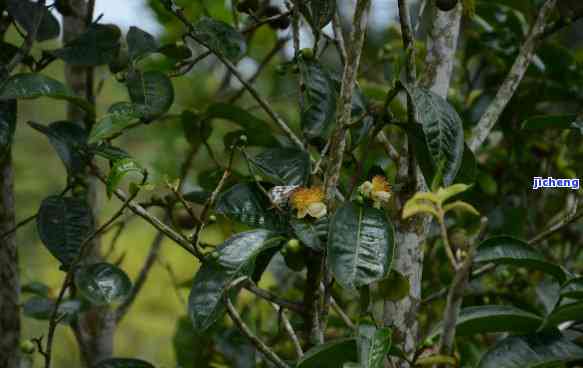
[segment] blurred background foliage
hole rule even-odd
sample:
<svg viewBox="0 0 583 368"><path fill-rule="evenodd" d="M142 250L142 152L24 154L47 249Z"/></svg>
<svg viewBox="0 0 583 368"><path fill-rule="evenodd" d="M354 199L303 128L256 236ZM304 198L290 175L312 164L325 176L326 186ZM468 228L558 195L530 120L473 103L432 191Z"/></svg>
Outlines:
<svg viewBox="0 0 583 368"><path fill-rule="evenodd" d="M476 184L464 198L489 217L490 234L507 234L528 239L561 215L570 194L567 190L531 191L533 176L580 177L583 172L583 148L581 141L582 130L521 130L523 121L534 115L579 113L583 97L583 25L576 24L544 41L518 92L504 113L486 146L477 155ZM203 362L207 353L220 352L213 360L216 366L254 367L255 357L249 345L229 327L219 324L212 346L207 338L194 337L187 319L185 301L190 281L198 266L191 257L185 257L182 251L165 240L160 257L133 308L116 332L115 355L143 358L159 367L177 367L177 359L190 362L198 354ZM541 2L533 0L477 0L475 17L464 16L462 37L449 98L462 117L467 132L476 123L509 70ZM20 102L19 122L14 147L17 217L21 219L35 213L41 200L65 188L65 170L46 138L23 124L28 121L47 123L64 119L65 103L42 99L30 102ZM380 9L372 19L358 82L370 100L382 100L386 91L400 74L403 57L398 25L395 21L396 1L375 0L372 5ZM164 182L177 178L188 145L180 119L169 117L163 121L132 130L120 138L118 143L149 170L158 195L165 195ZM186 77L172 79L177 97L170 113L178 116L184 109L202 113L212 102L225 101L240 88L211 57L198 64ZM535 309L537 289L529 286L543 284L542 276L501 269L471 285L474 296L465 304L475 304L511 301L528 309ZM290 59L291 50L285 47L264 70L256 83L257 87L293 127L298 128L297 88L296 75L281 72L281 65ZM63 274L54 260L40 243L33 222L18 232L22 284L42 280L52 287L51 294L57 293ZM136 277L156 232L139 219L133 219L112 252L111 260L119 262L131 278ZM583 225L573 225L549 240L541 250L573 271L583 273ZM451 280L445 255L436 235L427 241L423 296L429 296ZM288 32L264 26L252 35L246 56L238 66L249 77L279 39L290 36ZM240 299L244 317L277 341L277 322L270 307L249 297ZM105 68L98 68L95 76L100 89L97 99L100 115L114 102L127 100L126 88ZM206 13L228 22L233 22L230 1L179 0L188 18L194 21ZM79 367L79 355L70 329L59 328L56 336L55 367ZM158 0L150 0L144 5L150 7L162 30L159 36L164 43L180 41L182 26L163 9ZM207 150L201 148L195 158L186 190L202 186L214 164ZM228 121L214 120L209 143L218 161L225 162L223 135L237 127ZM471 366L493 339L487 336L466 339L461 347L467 366ZM444 298L423 305L420 317L426 333L441 316ZM206 231L203 241L211 245L218 244L236 229L220 219ZM372 145L365 165L369 168L378 164L390 175L394 173L380 147ZM24 317L24 338L33 338L45 333L47 323ZM278 260L273 268L273 275L262 280L264 288L274 283L292 285L295 278L278 276ZM103 187L99 191L102 219L119 206L116 200L107 200ZM161 58L151 57L144 62L148 68L170 71L171 65ZM419 28L419 68L423 67L424 36L427 14ZM63 81L63 63L55 62L44 73ZM337 56L332 46L321 58L332 68L337 68ZM245 94L238 104L261 116L252 99ZM344 23L350 19L352 2L339 1ZM451 225L459 228L476 225L461 217L453 220ZM36 46L35 54L42 48L57 48L56 41ZM303 46L310 46L312 41L307 33L302 37ZM106 250L112 236L111 231L102 239ZM12 29L7 40L15 41L19 38ZM244 162L238 162L236 170L246 172ZM397 100L394 112L404 111ZM495 292L485 292L485 286L494 286ZM216 93L225 82L229 87ZM417 14L417 3L411 14ZM36 368L42 361L37 357Z"/></svg>

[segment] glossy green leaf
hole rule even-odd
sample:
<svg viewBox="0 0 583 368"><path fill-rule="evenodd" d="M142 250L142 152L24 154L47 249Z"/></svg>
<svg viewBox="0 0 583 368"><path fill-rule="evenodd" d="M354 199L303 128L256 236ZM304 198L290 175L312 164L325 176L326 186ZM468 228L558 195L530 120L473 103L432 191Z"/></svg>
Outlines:
<svg viewBox="0 0 583 368"><path fill-rule="evenodd" d="M121 31L116 25L110 25L94 24L77 38L67 43L63 48L51 52L54 56L63 60L68 64L78 66L95 66L108 64L116 59L120 48L120 41Z"/></svg>
<svg viewBox="0 0 583 368"><path fill-rule="evenodd" d="M193 33L196 41L201 43L212 51L222 55L233 62L239 61L244 55L246 48L245 40L242 35L227 23L206 17L203 17L193 25Z"/></svg>
<svg viewBox="0 0 583 368"><path fill-rule="evenodd" d="M524 333L533 332L537 330L543 322L543 318L537 315L509 305L486 305L482 306L475 306L463 308L460 312L457 322L456 332L456 336L469 336L477 334L501 332L513 332ZM442 332L442 325L440 322L431 335L433 337L440 335Z"/></svg>
<svg viewBox="0 0 583 368"><path fill-rule="evenodd" d="M74 104L82 108L89 113L94 113L94 109L92 105L82 98L77 96L60 82L52 78L40 74L30 73L16 74L5 81L0 87L0 100L13 99L33 99L43 97L47 97L60 100L65 100Z"/></svg>
<svg viewBox="0 0 583 368"><path fill-rule="evenodd" d="M578 127L574 124L577 120L577 116L574 114L564 114L562 115L554 115L536 116L529 118L522 123L522 129L531 131L534 130L559 129L573 129Z"/></svg>
<svg viewBox="0 0 583 368"><path fill-rule="evenodd" d="M303 91L303 104L301 114L301 126L305 137L310 140L318 138L327 139L333 130L336 119L336 109L337 93L335 84L326 68L318 62L312 59L298 58L298 65L305 87Z"/></svg>
<svg viewBox="0 0 583 368"><path fill-rule="evenodd" d="M49 293L49 287L45 284L41 282L35 281L21 285L21 292L24 293L30 293L39 296L44 297L48 297Z"/></svg>
<svg viewBox="0 0 583 368"><path fill-rule="evenodd" d="M311 164L309 155L306 151L290 148L272 148L264 151L258 155L250 159L251 164L265 179L270 181L277 185L306 185L311 171Z"/></svg>
<svg viewBox="0 0 583 368"><path fill-rule="evenodd" d="M38 131L46 135L67 169L69 175L75 175L81 173L84 169L86 165L86 157L85 159L82 152L88 139L88 134L80 124L67 121L59 121L46 126L29 121L29 125Z"/></svg>
<svg viewBox="0 0 583 368"><path fill-rule="evenodd" d="M96 365L92 368L155 368L153 365L145 361L137 359L125 358L110 358L101 361Z"/></svg>
<svg viewBox="0 0 583 368"><path fill-rule="evenodd" d="M42 201L38 214L37 221L37 227L40 238L43 243L48 249L52 255L60 261L66 270L78 255L82 244L92 231L93 225L93 219L91 210L86 203L81 200L74 198L54 196L50 196Z"/></svg>
<svg viewBox="0 0 583 368"><path fill-rule="evenodd" d="M126 158L115 161L107 178L106 186L108 198L111 198L114 192L118 187L123 179L130 174L138 174L140 177L140 181L144 174L144 169L134 159L130 158Z"/></svg>
<svg viewBox="0 0 583 368"><path fill-rule="evenodd" d="M132 284L128 276L120 269L112 264L104 263L97 263L85 266L76 270L74 279L75 285L83 297L90 301L93 305L106 305L123 302L131 292Z"/></svg>
<svg viewBox="0 0 583 368"><path fill-rule="evenodd" d="M233 186L224 192L218 197L215 209L216 213L225 215L230 218L255 228L262 228L274 230L281 230L285 225L280 216L276 213L274 209L270 209L271 203L264 193L253 183L240 183Z"/></svg>
<svg viewBox="0 0 583 368"><path fill-rule="evenodd" d="M135 70L128 73L127 82L126 82L131 101L135 104L145 106L147 114L145 118L151 120L162 115L168 111L172 105L174 100L174 89L171 80L163 73L159 71L149 71L143 72Z"/></svg>
<svg viewBox="0 0 583 368"><path fill-rule="evenodd" d="M359 325L358 332L357 344L359 356L359 360L361 368L384 368L384 361L390 349L392 332L390 328L378 328L373 325Z"/></svg>
<svg viewBox="0 0 583 368"><path fill-rule="evenodd" d="M330 23L335 13L336 9L336 1L332 0L314 0L307 3L300 2L300 9L305 18L306 18L312 27L318 30L323 28Z"/></svg>
<svg viewBox="0 0 583 368"><path fill-rule="evenodd" d="M205 205L206 203L210 198L212 193L204 190L193 190L193 191L183 194L183 197L186 201L194 203L201 205Z"/></svg>
<svg viewBox="0 0 583 368"><path fill-rule="evenodd" d="M91 146L89 150L92 154L105 158L111 161L116 161L121 159L130 158L130 155L124 150L120 148L106 144L99 144L101 145Z"/></svg>
<svg viewBox="0 0 583 368"><path fill-rule="evenodd" d="M512 265L542 271L554 277L561 283L565 281L566 277L565 271L559 266L545 260L544 256L531 247L523 241L509 236L498 236L486 240L481 243L477 249L474 261L476 263L493 263L497 265Z"/></svg>
<svg viewBox="0 0 583 368"><path fill-rule="evenodd" d="M564 298L583 299L583 277L577 277L569 280L562 286L560 294Z"/></svg>
<svg viewBox="0 0 583 368"><path fill-rule="evenodd" d="M37 16L39 9L43 13L41 22L36 37L36 41L41 42L56 38L60 35L60 25L57 19L46 6L41 6L35 2L27 0L6 0L6 10L27 33L29 33L35 28Z"/></svg>
<svg viewBox="0 0 583 368"><path fill-rule="evenodd" d="M213 120L211 119L221 119L230 121L241 127L248 138L247 145L252 146L257 146L272 147L278 145L271 131L267 122L250 113L246 110L234 105L222 103L216 103L209 106L203 119ZM241 133L239 132L227 133L229 134L237 134L238 137Z"/></svg>
<svg viewBox="0 0 583 368"><path fill-rule="evenodd" d="M293 230L297 238L304 244L308 247L314 250L319 251L323 251L323 244L319 237L327 235L328 223L326 222L323 227L316 222L309 220L308 221L301 219L291 218L289 223Z"/></svg>
<svg viewBox="0 0 583 368"><path fill-rule="evenodd" d="M137 27L133 26L129 30L126 37L128 48L129 56L131 60L139 60L139 59L157 51L159 47L157 40L152 35L145 31Z"/></svg>
<svg viewBox="0 0 583 368"><path fill-rule="evenodd" d="M444 164L443 179L443 183L447 186L452 184L461 166L464 148L464 138L463 125L460 117L453 107L444 99L433 92L416 87L408 87L408 90L415 104L417 116L417 121L420 123L425 136L425 142L431 157L433 167L437 168L439 165Z"/></svg>
<svg viewBox="0 0 583 368"><path fill-rule="evenodd" d="M96 143L102 140L110 139L116 137L127 128L136 122L147 114L147 106L133 104L129 102L119 102L114 104L109 108L108 113L101 118L93 127L88 140L89 143Z"/></svg>
<svg viewBox="0 0 583 368"><path fill-rule="evenodd" d="M550 327L557 326L563 322L572 321L583 321L583 302L579 301L578 302L563 304L556 308L550 313L545 322L545 328Z"/></svg>
<svg viewBox="0 0 583 368"><path fill-rule="evenodd" d="M336 368L341 367L345 363L358 361L358 356L356 340L353 338L345 338L331 341L308 350L302 358L297 363L296 368Z"/></svg>
<svg viewBox="0 0 583 368"><path fill-rule="evenodd" d="M217 258L203 264L195 276L189 298L189 314L196 332L200 334L209 328L217 319L223 315L225 309L223 301L223 297L226 289L233 280L243 275L250 276L254 273L256 259L259 254L272 248L280 246L282 239L272 232L267 230L253 230L234 235L216 249Z"/></svg>
<svg viewBox="0 0 583 368"><path fill-rule="evenodd" d="M1 157L8 153L12 144L14 135L15 134L17 115L17 104L16 100L10 100L8 101L0 101L0 157Z"/></svg>
<svg viewBox="0 0 583 368"><path fill-rule="evenodd" d="M389 273L394 253L394 233L393 228L382 211L373 208L362 206L347 202L339 208L331 219L328 240L328 263L333 274L340 285L346 288L352 289L360 287L382 279Z"/></svg>
<svg viewBox="0 0 583 368"><path fill-rule="evenodd" d="M570 341L558 331L550 331L541 333L522 336L510 336L498 342L495 346L482 356L477 368L540 368L561 367L567 363L583 360L583 348Z"/></svg>

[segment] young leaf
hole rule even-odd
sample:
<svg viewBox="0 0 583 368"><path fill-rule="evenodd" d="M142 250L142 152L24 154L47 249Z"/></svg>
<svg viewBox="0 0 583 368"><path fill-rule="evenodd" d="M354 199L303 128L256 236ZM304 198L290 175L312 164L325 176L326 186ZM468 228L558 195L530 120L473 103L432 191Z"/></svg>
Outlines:
<svg viewBox="0 0 583 368"><path fill-rule="evenodd" d="M68 121L59 121L46 126L29 121L29 125L38 131L46 135L67 169L68 175L75 175L82 172L86 164L86 160L83 156L81 150L86 144L88 135L84 128L79 124Z"/></svg>
<svg viewBox="0 0 583 368"><path fill-rule="evenodd" d="M46 6L41 6L35 2L28 0L6 0L6 10L27 33L31 33L34 28L38 12L42 11L42 19L36 37L36 42L41 42L56 38L60 35L60 26L59 22Z"/></svg>
<svg viewBox="0 0 583 368"><path fill-rule="evenodd" d="M81 295L95 305L106 305L123 302L130 293L132 286L131 281L124 271L113 265L106 263L97 263L82 267L75 271L74 283Z"/></svg>
<svg viewBox="0 0 583 368"><path fill-rule="evenodd" d="M444 163L443 180L444 184L448 186L452 184L461 166L463 156L464 146L463 125L461 119L453 107L443 98L430 91L415 87L408 87L408 91L415 104L418 122L420 123L425 136L426 144L431 157L433 167L437 168L440 164Z"/></svg>
<svg viewBox="0 0 583 368"><path fill-rule="evenodd" d="M129 30L126 37L128 46L129 56L131 60L136 61L143 57L158 51L159 47L157 40L152 35L145 31L137 27L133 26Z"/></svg>
<svg viewBox="0 0 583 368"><path fill-rule="evenodd" d="M144 117L148 120L151 120L162 115L168 111L172 105L174 100L174 89L171 81L164 73L157 71L151 71L143 72L135 70L128 73L127 82L127 86L131 101L135 104L141 105L146 107L147 116Z"/></svg>
<svg viewBox="0 0 583 368"><path fill-rule="evenodd" d="M17 111L17 104L16 100L11 100L7 101L0 101L0 157L2 157L9 152L13 139L16 127Z"/></svg>
<svg viewBox="0 0 583 368"><path fill-rule="evenodd" d="M66 100L82 108L90 114L94 114L94 109L92 105L82 98L77 96L60 82L52 78L40 74L30 73L16 74L5 81L0 87L0 100L15 99L33 99L43 97L47 97L62 100Z"/></svg>
<svg viewBox="0 0 583 368"><path fill-rule="evenodd" d="M118 102L110 107L107 114L102 117L93 127L88 140L90 144L96 143L102 140L110 139L116 136L131 125L146 115L147 108L145 106L133 104L129 102Z"/></svg>
<svg viewBox="0 0 583 368"><path fill-rule="evenodd" d="M218 213L255 228L262 228L274 230L280 230L284 228L284 224L279 215L273 210L269 209L271 205L265 194L260 191L256 184L252 183L240 183L233 186L221 194L217 200L217 204L215 210Z"/></svg>
<svg viewBox="0 0 583 368"><path fill-rule="evenodd" d="M250 162L254 168L258 170L260 174L277 185L298 185L302 186L306 185L311 171L311 164L309 155L306 151L290 148L272 148L264 151L254 158L250 158Z"/></svg>
<svg viewBox="0 0 583 368"><path fill-rule="evenodd" d="M544 256L536 251L526 243L518 239L507 236L498 236L486 240L481 243L478 248L474 260L475 263L493 263L497 265L512 265L541 271L553 276L561 283L565 281L566 277L565 271L559 266L545 260Z"/></svg>
<svg viewBox="0 0 583 368"><path fill-rule="evenodd" d="M306 138L310 140L318 138L326 139L330 136L335 122L337 94L336 87L332 79L330 74L323 65L314 60L299 57L298 62L299 70L303 79L305 88L303 91L303 97L304 101L301 113L301 123L303 132Z"/></svg>
<svg viewBox="0 0 583 368"><path fill-rule="evenodd" d="M306 352L304 356L297 363L296 368L335 368L342 367L344 363L353 362L358 361L358 357L356 340L353 338L345 338L343 339L337 339L315 347Z"/></svg>
<svg viewBox="0 0 583 368"><path fill-rule="evenodd" d="M107 178L106 188L107 186L107 195L110 199L117 188L124 177L131 173L136 173L143 177L144 173L144 169L132 158L126 158L114 162L114 163Z"/></svg>
<svg viewBox="0 0 583 368"><path fill-rule="evenodd" d="M93 226L93 220L91 210L85 202L75 198L70 198L55 196L51 196L42 201L38 214L37 221L37 227L40 238L43 243L48 249L52 255L60 261L66 270L79 254L80 247L92 230Z"/></svg>
<svg viewBox="0 0 583 368"><path fill-rule="evenodd" d="M334 276L341 286L350 289L358 288L384 278L389 273L394 251L394 233L393 228L382 211L373 208L361 206L348 202L338 209L330 221L328 248L328 263Z"/></svg>
<svg viewBox="0 0 583 368"><path fill-rule="evenodd" d="M358 349L360 366L362 368L383 368L385 358L389 351L391 346L391 339L392 331L388 328L378 328L373 325L359 325L358 332L357 345Z"/></svg>
<svg viewBox="0 0 583 368"><path fill-rule="evenodd" d="M245 52L246 48L245 40L242 35L227 23L203 16L200 20L193 25L193 32L196 41L201 43L212 51L222 55L233 62L237 62L241 59Z"/></svg>
<svg viewBox="0 0 583 368"><path fill-rule="evenodd" d="M123 358L110 358L101 361L96 365L92 368L155 368L153 365L145 361L137 359Z"/></svg>
<svg viewBox="0 0 583 368"><path fill-rule="evenodd" d="M120 29L114 25L108 25L94 24L77 38L67 43L63 48L52 51L54 56L63 60L68 64L78 66L95 66L108 64L116 59L120 48L119 40L121 35Z"/></svg>
<svg viewBox="0 0 583 368"><path fill-rule="evenodd" d="M583 360L583 349L561 334L559 331L554 330L535 334L520 336L510 336L500 341L481 358L477 368L527 368L560 367L567 363L579 361Z"/></svg>
<svg viewBox="0 0 583 368"><path fill-rule="evenodd" d="M251 276L255 268L256 258L263 252L272 248L280 246L282 239L272 232L267 230L253 230L234 235L216 249L217 259L204 263L195 276L189 298L189 312L195 331L200 334L210 327L224 313L225 307L223 303L223 297L225 290L233 280L243 275Z"/></svg>
<svg viewBox="0 0 583 368"><path fill-rule="evenodd" d="M524 333L536 331L543 321L541 317L535 314L520 309L513 306L501 305L483 305L463 308L460 312L456 327L456 336L470 336L476 334L503 332L515 332ZM440 335L442 331L442 323L440 322L429 336L434 337Z"/></svg>

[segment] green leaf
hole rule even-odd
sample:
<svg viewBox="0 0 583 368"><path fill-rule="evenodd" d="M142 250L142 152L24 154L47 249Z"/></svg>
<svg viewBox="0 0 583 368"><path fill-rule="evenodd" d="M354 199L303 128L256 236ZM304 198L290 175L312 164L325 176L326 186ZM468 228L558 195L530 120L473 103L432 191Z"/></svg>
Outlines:
<svg viewBox="0 0 583 368"><path fill-rule="evenodd" d="M106 144L102 144L95 146L91 146L89 150L93 154L107 159L111 161L115 161L126 158L130 158L130 155L124 150L120 148Z"/></svg>
<svg viewBox="0 0 583 368"><path fill-rule="evenodd" d="M579 361L583 359L583 349L563 336L559 331L549 331L541 333L522 336L510 336L500 341L490 350L482 356L477 368L541 368L560 367L567 363Z"/></svg>
<svg viewBox="0 0 583 368"><path fill-rule="evenodd" d="M17 115L17 104L16 100L10 100L8 101L0 101L0 157L2 157L8 153L12 144L14 135L15 134Z"/></svg>
<svg viewBox="0 0 583 368"><path fill-rule="evenodd" d="M127 34L126 38L128 46L129 56L131 60L135 61L150 54L158 51L159 47L157 40L152 35L145 31L137 27L131 26Z"/></svg>
<svg viewBox="0 0 583 368"><path fill-rule="evenodd" d="M583 299L583 277L577 277L569 280L562 286L561 291L561 297L564 298Z"/></svg>
<svg viewBox="0 0 583 368"><path fill-rule="evenodd" d="M393 227L388 221L383 212L374 208L366 207L347 202L338 209L330 221L330 225L328 245L328 263L334 276L340 285L349 289L357 288L382 279L389 273L394 251L394 234Z"/></svg>
<svg viewBox="0 0 583 368"><path fill-rule="evenodd" d="M152 120L162 115L168 111L172 105L174 100L174 90L171 80L163 73L159 71L149 71L143 72L135 70L128 73L127 82L128 91L132 102L139 105L145 106L147 114L146 117L147 120Z"/></svg>
<svg viewBox="0 0 583 368"><path fill-rule="evenodd" d="M176 329L173 338L173 345L177 366L184 368L195 368L200 367L207 368L212 355L211 348L212 336L206 335L197 335L193 329L192 323L188 317L185 316L178 319L176 323Z"/></svg>
<svg viewBox="0 0 583 368"><path fill-rule="evenodd" d="M194 190L192 191L184 194L183 197L186 201L194 203L201 205L205 205L206 203L210 198L212 193L204 190Z"/></svg>
<svg viewBox="0 0 583 368"><path fill-rule="evenodd" d="M75 273L74 282L81 295L95 305L106 305L123 302L128 296L132 288L132 284L129 278L124 271L113 265L106 263L97 263L81 267Z"/></svg>
<svg viewBox="0 0 583 368"><path fill-rule="evenodd" d="M123 358L110 358L101 361L96 365L92 368L155 368L153 365L145 361L137 359Z"/></svg>
<svg viewBox="0 0 583 368"><path fill-rule="evenodd" d="M306 185L311 173L311 164L309 154L305 151L292 148L274 148L263 151L261 154L249 159L252 165L265 179L270 181L277 185L298 185L302 186Z"/></svg>
<svg viewBox="0 0 583 368"><path fill-rule="evenodd" d="M553 129L571 129L575 128L572 124L577 121L577 116L574 114L565 114L561 115L553 115L537 116L531 117L526 120L522 123L522 129L530 131L538 130Z"/></svg>
<svg viewBox="0 0 583 368"><path fill-rule="evenodd" d="M358 329L358 334L357 345L358 349L360 366L363 368L384 368L384 361L391 347L391 338L392 332L390 328L378 328L373 325L360 325Z"/></svg>
<svg viewBox="0 0 583 368"><path fill-rule="evenodd" d="M461 166L464 148L464 138L463 125L461 119L453 107L444 99L433 92L416 87L408 87L408 90L415 104L418 122L420 123L425 136L425 141L431 157L433 167L436 168L444 162L443 181L447 187L452 184Z"/></svg>
<svg viewBox="0 0 583 368"><path fill-rule="evenodd" d="M522 240L507 236L498 236L486 240L481 243L477 249L474 261L476 263L493 263L497 265L512 265L541 271L555 277L561 283L565 281L566 275L562 267L549 262L545 260L544 256L535 250Z"/></svg>
<svg viewBox="0 0 583 368"><path fill-rule="evenodd" d="M106 185L108 198L111 198L114 192L118 187L121 182L127 175L133 173L137 173L142 179L144 175L144 169L134 159L130 158L125 158L120 160L115 161L112 167L108 176Z"/></svg>
<svg viewBox="0 0 583 368"><path fill-rule="evenodd" d="M475 183L477 175L477 162L475 157L473 153L467 145L464 145L464 149L463 154L461 166L459 170L455 179L454 183L460 183L471 184Z"/></svg>
<svg viewBox="0 0 583 368"><path fill-rule="evenodd" d="M301 113L301 124L304 135L307 139L312 140L318 138L326 139L331 135L336 119L336 109L337 93L335 84L326 68L318 62L311 59L299 58L298 63L299 69L304 82L305 89L303 91L303 107Z"/></svg>
<svg viewBox="0 0 583 368"><path fill-rule="evenodd" d="M195 276L189 298L189 312L195 331L200 334L209 328L217 319L223 315L225 308L223 302L225 290L233 280L244 275L249 276L253 275L257 256L263 252L272 248L280 246L282 239L272 232L267 230L253 230L234 235L216 249L217 259L204 263Z"/></svg>
<svg viewBox="0 0 583 368"><path fill-rule="evenodd" d="M179 61L187 59L192 56L192 52L187 46L181 45L171 44L160 47L157 51L167 57L175 61Z"/></svg>
<svg viewBox="0 0 583 368"><path fill-rule="evenodd" d="M43 97L47 97L60 100L65 100L78 106L86 111L90 114L94 114L94 109L92 105L82 98L77 96L60 82L52 78L40 74L30 73L16 74L4 82L0 87L0 100L15 99L33 99Z"/></svg>
<svg viewBox="0 0 583 368"><path fill-rule="evenodd" d="M208 140L212 133L212 128L208 122L200 118L200 116L188 110L184 110L181 115L180 118L185 136L187 140L191 145L191 146L196 147Z"/></svg>
<svg viewBox="0 0 583 368"><path fill-rule="evenodd" d="M221 194L217 200L215 211L237 221L255 228L262 228L274 230L281 230L285 225L280 216L272 209L270 210L271 205L269 200L254 183L240 183L233 186Z"/></svg>
<svg viewBox="0 0 583 368"><path fill-rule="evenodd" d="M569 321L583 321L583 302L580 301L573 303L564 304L554 309L547 318L544 324L545 328L556 326L564 322Z"/></svg>
<svg viewBox="0 0 583 368"><path fill-rule="evenodd" d="M324 219L317 220L318 222L302 220L302 219L291 218L289 223L298 239L304 244L308 247L314 250L318 251L322 251L323 249L322 241L320 239L320 235L327 235L328 224L326 221L324 224L325 228L319 229L319 221Z"/></svg>
<svg viewBox="0 0 583 368"><path fill-rule="evenodd" d="M78 66L95 66L108 64L116 59L119 52L121 31L116 25L107 25L95 24L91 26L82 34L77 38L67 43L63 48L52 51L54 56L63 60L68 64Z"/></svg>
<svg viewBox="0 0 583 368"><path fill-rule="evenodd" d="M36 37L36 42L41 42L56 38L60 35L60 26L59 22L46 6L40 6L40 4L27 0L6 0L6 8L8 12L25 31L29 33L33 30L36 25L37 13L42 10L42 19Z"/></svg>
<svg viewBox="0 0 583 368"><path fill-rule="evenodd" d="M196 41L201 43L212 51L222 55L233 62L238 62L245 53L246 47L245 40L243 36L227 23L203 16L200 20L193 25L193 34Z"/></svg>
<svg viewBox="0 0 583 368"><path fill-rule="evenodd" d="M308 350L302 358L297 363L296 368L336 368L340 367L345 363L358 361L358 356L356 340L353 338L345 338L331 341Z"/></svg>
<svg viewBox="0 0 583 368"><path fill-rule="evenodd" d="M45 284L41 282L35 281L21 285L21 292L24 293L30 293L39 296L44 297L48 297L50 288Z"/></svg>
<svg viewBox="0 0 583 368"><path fill-rule="evenodd" d="M23 304L23 313L28 317L39 320L48 321L50 318L54 309L55 301L46 297L41 297L37 296L29 299ZM62 316L65 322L70 323L74 320L76 316L81 310L81 304L79 300L73 299L62 301L59 305L58 314Z"/></svg>
<svg viewBox="0 0 583 368"><path fill-rule="evenodd" d="M460 312L457 322L456 329L456 336L469 336L477 334L501 332L517 332L521 333L534 332L542 324L543 320L540 316L523 310L513 306L501 305L483 305L463 308ZM431 338L438 336L442 333L443 327L441 321L435 328L431 334Z"/></svg>
<svg viewBox="0 0 583 368"><path fill-rule="evenodd" d="M68 198L56 196L51 196L42 201L38 214L37 221L37 227L40 238L43 243L48 249L52 255L60 261L65 269L69 269L68 268L78 255L82 244L92 231L93 227L92 211L84 201L74 198Z"/></svg>
<svg viewBox="0 0 583 368"><path fill-rule="evenodd" d="M309 2L307 5L300 1L300 10L306 19L309 23L314 29L319 30L323 28L330 23L333 17L336 10L336 1L332 0L314 0Z"/></svg>
<svg viewBox="0 0 583 368"><path fill-rule="evenodd" d="M67 169L70 176L82 173L86 165L86 159L83 155L82 150L86 144L88 138L88 134L83 127L79 124L68 121L59 121L46 126L29 121L29 125L36 130L46 135Z"/></svg>
<svg viewBox="0 0 583 368"><path fill-rule="evenodd" d="M129 102L119 102L114 104L109 108L108 113L101 118L94 126L90 134L88 142L91 144L104 140L111 139L117 136L127 128L146 115L147 107L140 105L133 104Z"/></svg>
<svg viewBox="0 0 583 368"><path fill-rule="evenodd" d="M219 119L228 120L242 127L248 139L247 145L252 146L259 146L270 147L277 146L278 144L269 128L269 124L263 120L258 118L246 110L234 105L221 103L216 103L209 106L203 119ZM240 132L235 132L239 135L240 135ZM227 133L229 134L233 135L235 133Z"/></svg>

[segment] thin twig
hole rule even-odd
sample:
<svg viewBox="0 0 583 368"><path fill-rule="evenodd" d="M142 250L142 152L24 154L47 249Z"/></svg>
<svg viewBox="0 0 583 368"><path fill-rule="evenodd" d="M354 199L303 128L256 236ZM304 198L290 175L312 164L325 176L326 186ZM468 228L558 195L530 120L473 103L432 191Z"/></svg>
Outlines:
<svg viewBox="0 0 583 368"><path fill-rule="evenodd" d="M237 287L242 283L248 280L246 275L235 280L228 285L223 295L223 299L227 309L227 312L232 320L238 328L267 359L278 367L281 368L290 368L277 354L255 335L243 320L233 305L229 295L231 295L230 290Z"/></svg>
<svg viewBox="0 0 583 368"><path fill-rule="evenodd" d="M304 354L298 337L293 328L289 320L285 314L285 309L275 303L271 303L271 305L277 313L285 329L293 344L297 355L300 359Z"/></svg>
<svg viewBox="0 0 583 368"><path fill-rule="evenodd" d="M507 105L514 95L528 68L534 55L535 49L546 28L547 20L555 7L557 0L547 0L541 8L536 21L532 27L528 36L521 48L519 54L515 60L511 69L495 97L473 130L468 145L470 149L475 153L486 139L495 125Z"/></svg>

